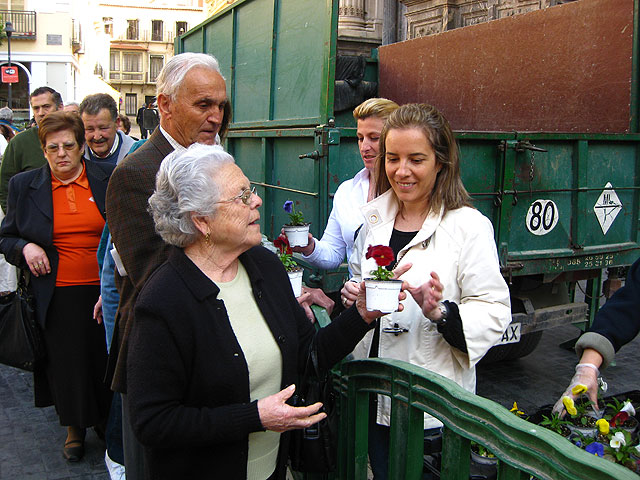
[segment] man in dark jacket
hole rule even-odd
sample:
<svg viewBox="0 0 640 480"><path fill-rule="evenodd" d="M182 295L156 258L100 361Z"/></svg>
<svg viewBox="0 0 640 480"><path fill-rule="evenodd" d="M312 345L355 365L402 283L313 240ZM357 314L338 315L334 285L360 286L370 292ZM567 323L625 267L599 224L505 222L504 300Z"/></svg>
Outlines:
<svg viewBox="0 0 640 480"><path fill-rule="evenodd" d="M156 129L145 144L120 162L111 179L107 193L107 217L114 245L125 271L116 273L116 283L120 296L109 362L113 374L112 389L122 393L126 475L128 480L136 480L144 478L141 446L133 434L128 417L128 399L126 393L126 370L128 338L133 320L133 309L138 294L150 274L167 259L169 248L156 233L152 219L147 210L149 197L154 191L156 174L163 159L175 149L184 149L194 143L218 144L228 125L230 112L226 92L226 82L220 73L217 60L207 54L185 53L173 57L164 67L157 79L157 99L160 112L160 128ZM198 106L207 105L205 109Z"/></svg>
<svg viewBox="0 0 640 480"><path fill-rule="evenodd" d="M153 102L149 102L146 109L144 109L142 117L143 119L143 126L147 132L153 133L157 127L160 121L158 111L154 106Z"/></svg>
<svg viewBox="0 0 640 480"><path fill-rule="evenodd" d="M136 123L138 124L140 131L141 139L146 139L147 137L147 132L145 128L144 130L143 123L143 113L147 105L143 105L138 109L136 117Z"/></svg>

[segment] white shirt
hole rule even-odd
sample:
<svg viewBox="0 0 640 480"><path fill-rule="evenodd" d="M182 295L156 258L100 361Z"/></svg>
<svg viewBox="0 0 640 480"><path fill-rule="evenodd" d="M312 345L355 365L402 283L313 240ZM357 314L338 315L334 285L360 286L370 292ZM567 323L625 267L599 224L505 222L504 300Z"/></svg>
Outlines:
<svg viewBox="0 0 640 480"><path fill-rule="evenodd" d="M318 268L327 269L337 268L345 259L349 260L353 248L355 231L363 224L364 218L360 208L367 203L367 199L369 187L369 171L365 167L351 179L345 181L338 188L334 196L333 207L326 228L320 241L316 240L314 251L308 256L302 256L307 261Z"/></svg>
<svg viewBox="0 0 640 480"><path fill-rule="evenodd" d="M173 147L175 151L185 151L186 147L183 146L177 141L159 124L160 131L172 147ZM216 134L215 141L215 145L221 145L221 140L219 134Z"/></svg>
<svg viewBox="0 0 640 480"><path fill-rule="evenodd" d="M2 156L8 144L7 140L5 138L1 133L0 136L0 156Z"/></svg>

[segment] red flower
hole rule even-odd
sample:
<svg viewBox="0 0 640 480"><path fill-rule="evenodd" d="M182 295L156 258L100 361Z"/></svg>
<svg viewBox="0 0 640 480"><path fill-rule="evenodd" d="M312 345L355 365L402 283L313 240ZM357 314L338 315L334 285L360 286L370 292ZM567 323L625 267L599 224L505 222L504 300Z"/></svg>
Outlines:
<svg viewBox="0 0 640 480"><path fill-rule="evenodd" d="M282 234L274 240L274 246L279 249L281 253L292 254L292 250L289 244L288 239L285 234Z"/></svg>
<svg viewBox="0 0 640 480"><path fill-rule="evenodd" d="M369 246L366 255L366 259L373 258L376 262L378 266L384 267L389 265L393 262L394 258L394 254L392 249L389 246L378 245L374 246Z"/></svg>
<svg viewBox="0 0 640 480"><path fill-rule="evenodd" d="M618 413L612 418L612 419L610 423L611 427L622 426L629 418L629 414L626 412L622 411Z"/></svg>

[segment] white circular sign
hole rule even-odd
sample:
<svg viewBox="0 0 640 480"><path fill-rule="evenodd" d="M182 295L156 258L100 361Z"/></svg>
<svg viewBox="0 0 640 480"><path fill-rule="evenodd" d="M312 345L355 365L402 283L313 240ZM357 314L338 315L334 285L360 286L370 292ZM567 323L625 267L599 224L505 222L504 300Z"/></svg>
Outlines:
<svg viewBox="0 0 640 480"><path fill-rule="evenodd" d="M556 226L559 216L559 212L555 203L551 200L544 200L540 199L533 202L529 207L526 218L526 227L533 235L545 235L551 231Z"/></svg>

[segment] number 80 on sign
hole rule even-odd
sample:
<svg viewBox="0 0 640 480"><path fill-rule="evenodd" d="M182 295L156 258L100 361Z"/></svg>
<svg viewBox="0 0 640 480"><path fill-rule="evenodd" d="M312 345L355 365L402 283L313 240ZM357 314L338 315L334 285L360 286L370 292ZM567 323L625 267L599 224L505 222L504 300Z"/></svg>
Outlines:
<svg viewBox="0 0 640 480"><path fill-rule="evenodd" d="M529 207L526 218L526 227L533 235L545 235L554 229L557 223L559 216L558 208L552 200L544 200L540 199L534 201Z"/></svg>

